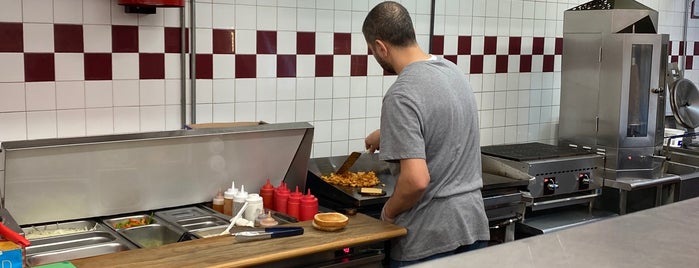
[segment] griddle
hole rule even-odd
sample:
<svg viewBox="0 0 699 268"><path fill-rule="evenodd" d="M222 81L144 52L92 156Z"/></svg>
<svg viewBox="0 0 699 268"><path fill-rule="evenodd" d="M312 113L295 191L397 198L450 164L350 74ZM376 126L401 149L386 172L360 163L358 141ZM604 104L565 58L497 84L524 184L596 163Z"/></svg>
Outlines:
<svg viewBox="0 0 699 268"><path fill-rule="evenodd" d="M564 146L558 146L534 142L532 143L513 144L505 145L494 145L481 147L482 154L506 159L520 162L525 161L566 157L589 154L590 152L583 149Z"/></svg>

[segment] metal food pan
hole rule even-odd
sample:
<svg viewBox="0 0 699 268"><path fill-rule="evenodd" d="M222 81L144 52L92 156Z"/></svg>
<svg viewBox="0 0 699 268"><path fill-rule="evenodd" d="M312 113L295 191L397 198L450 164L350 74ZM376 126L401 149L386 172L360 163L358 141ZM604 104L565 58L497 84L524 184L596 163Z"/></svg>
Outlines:
<svg viewBox="0 0 699 268"><path fill-rule="evenodd" d="M69 235L86 232L95 231L102 231L106 229L104 226L95 221L91 220L81 220L77 221L65 222L39 225L33 225L21 228L28 240L43 239L58 236L62 236ZM54 231L61 229L67 229L76 230L72 233L62 234L49 235L41 237L32 237L36 232L47 231ZM76 231L82 229L83 231Z"/></svg>
<svg viewBox="0 0 699 268"><path fill-rule="evenodd" d="M134 214L136 215L122 216L116 218L104 219L101 221L110 228L114 230L120 230L125 228L117 228L114 226L118 223L125 221L129 219L136 219L151 218L151 223L149 224L154 224L159 223L161 222L159 218L146 214Z"/></svg>

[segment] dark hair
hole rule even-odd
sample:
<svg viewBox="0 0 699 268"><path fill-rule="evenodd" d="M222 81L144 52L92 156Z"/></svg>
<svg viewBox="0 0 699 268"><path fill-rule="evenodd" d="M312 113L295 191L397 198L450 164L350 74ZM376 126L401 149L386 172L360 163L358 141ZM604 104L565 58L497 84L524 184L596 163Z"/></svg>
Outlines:
<svg viewBox="0 0 699 268"><path fill-rule="evenodd" d="M398 3L391 1L387 1L379 4L370 11L364 21L362 31L367 42L372 43L378 39L399 47L406 47L417 43L412 21L408 12L403 6Z"/></svg>

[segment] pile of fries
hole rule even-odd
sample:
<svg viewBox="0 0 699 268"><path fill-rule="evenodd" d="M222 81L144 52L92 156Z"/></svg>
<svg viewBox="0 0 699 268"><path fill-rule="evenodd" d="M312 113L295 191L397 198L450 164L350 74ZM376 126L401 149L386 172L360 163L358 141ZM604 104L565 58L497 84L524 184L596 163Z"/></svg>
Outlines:
<svg viewBox="0 0 699 268"><path fill-rule="evenodd" d="M332 173L326 176L321 176L322 179L327 182L334 185L346 186L357 187L370 187L378 185L380 181L373 171L367 172L349 172L342 174L338 174Z"/></svg>

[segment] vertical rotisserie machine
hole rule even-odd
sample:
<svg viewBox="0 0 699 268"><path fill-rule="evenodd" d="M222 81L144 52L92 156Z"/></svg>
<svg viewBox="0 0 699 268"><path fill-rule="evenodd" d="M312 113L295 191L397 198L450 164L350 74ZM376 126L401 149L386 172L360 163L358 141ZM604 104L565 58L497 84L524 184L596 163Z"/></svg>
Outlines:
<svg viewBox="0 0 699 268"><path fill-rule="evenodd" d="M600 0L587 3L565 11L564 20L561 97L560 108L559 145L575 145L605 153L604 178L613 180L626 177L641 178L654 178L660 175L662 161L658 161L655 156L662 150L663 133L665 81L667 61L668 34L657 34L658 12L632 0Z"/></svg>

